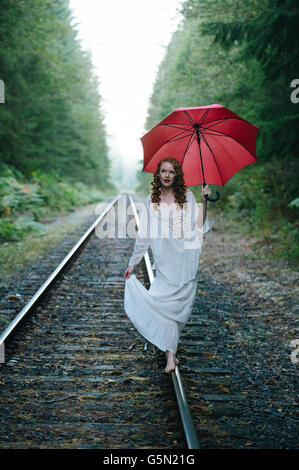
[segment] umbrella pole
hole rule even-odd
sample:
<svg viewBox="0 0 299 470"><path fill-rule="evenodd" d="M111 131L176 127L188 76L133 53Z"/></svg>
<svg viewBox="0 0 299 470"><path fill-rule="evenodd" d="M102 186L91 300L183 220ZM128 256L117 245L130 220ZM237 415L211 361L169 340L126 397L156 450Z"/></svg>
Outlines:
<svg viewBox="0 0 299 470"><path fill-rule="evenodd" d="M201 144L199 132L199 124L195 124L194 126L196 131L198 146L199 146L200 158L202 171L203 181L203 186L205 187L206 185L204 173L203 163L202 159L201 148ZM206 195L203 196L208 200L212 202L215 202L220 199L220 194L217 190L216 193L216 198L211 198L210 196Z"/></svg>

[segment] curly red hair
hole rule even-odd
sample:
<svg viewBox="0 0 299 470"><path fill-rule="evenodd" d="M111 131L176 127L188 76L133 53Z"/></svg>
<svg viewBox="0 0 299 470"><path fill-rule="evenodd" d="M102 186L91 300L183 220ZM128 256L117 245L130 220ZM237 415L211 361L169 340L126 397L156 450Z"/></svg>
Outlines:
<svg viewBox="0 0 299 470"><path fill-rule="evenodd" d="M183 171L180 163L176 159L168 157L170 158L165 158L158 163L156 171L154 175L154 179L151 183L152 187L152 191L151 198L152 203L161 203L160 197L161 191L161 184L159 176L160 170L162 163L167 162L172 164L176 173L174 180L173 188L175 196L175 202L180 205L181 208L183 208L183 205L187 202L186 193L187 188L185 184Z"/></svg>

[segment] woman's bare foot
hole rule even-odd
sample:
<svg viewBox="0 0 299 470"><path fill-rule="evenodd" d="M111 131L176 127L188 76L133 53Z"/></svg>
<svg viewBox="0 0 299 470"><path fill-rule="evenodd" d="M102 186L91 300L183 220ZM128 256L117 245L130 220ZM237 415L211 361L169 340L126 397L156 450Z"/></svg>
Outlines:
<svg viewBox="0 0 299 470"><path fill-rule="evenodd" d="M165 352L167 359L167 363L165 368L165 372L169 374L169 373L175 369L175 365L178 364L179 364L179 360L175 358L174 354L170 351L166 350Z"/></svg>

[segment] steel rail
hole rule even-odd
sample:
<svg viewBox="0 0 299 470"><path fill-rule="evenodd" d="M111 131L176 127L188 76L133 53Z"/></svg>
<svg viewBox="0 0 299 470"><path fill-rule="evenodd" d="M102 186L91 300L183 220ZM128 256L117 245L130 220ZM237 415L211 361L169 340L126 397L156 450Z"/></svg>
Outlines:
<svg viewBox="0 0 299 470"><path fill-rule="evenodd" d="M0 339L0 353L1 351L0 363L5 362L5 345L11 338L26 316L31 312L41 299L42 297L57 278L79 249L81 247L104 217L123 194L121 192L111 201L95 221L83 235L66 256L55 269L52 273L31 298L1 334Z"/></svg>
<svg viewBox="0 0 299 470"><path fill-rule="evenodd" d="M178 365L176 365L175 370L171 372L171 376L179 410L187 446L188 449L199 449L199 444L196 431L194 425L188 404L186 395L184 390L183 383L180 373ZM152 268L148 252L145 253L144 258L149 279L151 284L153 283L154 277ZM127 193L132 209L132 211L135 217L137 228L139 228L139 218L134 201L131 195Z"/></svg>

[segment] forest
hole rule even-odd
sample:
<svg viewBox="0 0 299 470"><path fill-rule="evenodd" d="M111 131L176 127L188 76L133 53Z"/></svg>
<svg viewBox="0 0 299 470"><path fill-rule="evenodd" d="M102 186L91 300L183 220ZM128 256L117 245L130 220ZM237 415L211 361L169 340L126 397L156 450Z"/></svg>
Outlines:
<svg viewBox="0 0 299 470"><path fill-rule="evenodd" d="M24 1L0 0L1 10L6 15L0 26L0 79L4 85L5 101L0 104L0 241L19 241L28 234L39 231L42 227L41 220L43 216L102 199L105 192L115 190L109 179L109 167L108 150L100 95L98 89L98 77L94 74L90 53L83 50L77 36L77 32L71 23L71 13L68 0L28 0Z"/></svg>
<svg viewBox="0 0 299 470"><path fill-rule="evenodd" d="M298 58L298 4L293 0L186 0L181 3L181 21L173 35L158 70L150 99L145 126L148 131L177 107L200 106L216 103L222 104L243 118L259 127L257 143L257 161L238 172L222 187L211 187L213 195L217 189L221 194L220 200L216 204L208 203L212 211L216 211L236 230L248 236L254 236L261 245L269 247L270 256L285 258L291 265L298 262L299 210L297 139L299 99ZM71 13L68 0L20 0L0 0L1 10L6 14L0 26L0 78L5 101L0 103L0 241L5 243L19 241L28 234L41 229L42 218L49 214L102 200L109 194L114 194L120 189L126 189L126 182L120 181L117 187L111 180L111 167L98 78L94 72L90 53L82 49L76 29L71 23ZM140 167L137 171L137 183L133 189L140 194L148 194L153 174L142 172L142 155L140 155ZM192 188L199 199L200 186ZM122 174L121 167L114 169L114 174Z"/></svg>
<svg viewBox="0 0 299 470"><path fill-rule="evenodd" d="M246 0L234 1L188 0L183 3L182 12L183 20L173 35L157 74L150 102L145 129L149 130L178 107L202 106L217 103L225 106L243 118L259 127L257 142L257 161L244 168L232 177L224 187L211 186L213 196L217 189L222 196L217 203L207 203L212 211L220 211L223 216L235 229L249 236L254 235L260 244L268 246L270 256L286 258L291 264L298 259L299 224L298 219L299 198L298 193L298 163L297 144L299 99L298 60L298 3L292 0ZM147 194L150 189L151 174L142 171L142 161L140 161L137 189ZM200 189L196 186L191 188L198 198Z"/></svg>

